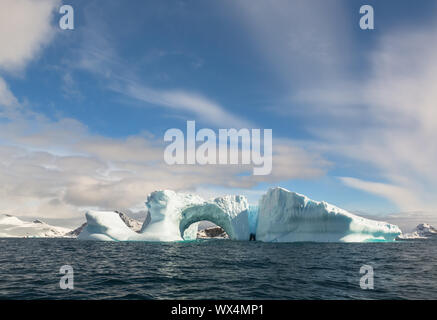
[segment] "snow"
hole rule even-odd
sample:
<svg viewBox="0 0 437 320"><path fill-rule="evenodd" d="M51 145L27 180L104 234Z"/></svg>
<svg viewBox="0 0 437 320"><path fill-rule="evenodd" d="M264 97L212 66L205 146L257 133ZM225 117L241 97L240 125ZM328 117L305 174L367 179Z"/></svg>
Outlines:
<svg viewBox="0 0 437 320"><path fill-rule="evenodd" d="M407 240L422 239L426 239L430 238L435 237L437 236L437 229L430 225L425 223L421 223L423 224L420 224L414 229L412 233L408 233L399 235L397 238L399 240Z"/></svg>
<svg viewBox="0 0 437 320"><path fill-rule="evenodd" d="M270 242L316 241L323 242L362 242L393 241L402 233L397 226L387 223L363 218L325 202L314 201L303 195L280 188L271 188L260 200L258 206L249 206L247 199L240 195L230 195L206 201L197 195L176 192L169 190L153 191L147 198L146 205L149 216L138 233L131 230L116 212L107 212L91 211L86 214L88 224L83 229L78 238L82 239L124 241L179 241L197 239L198 223L202 221L209 221L222 228L232 240L249 240L250 233L256 233L256 240Z"/></svg>
<svg viewBox="0 0 437 320"><path fill-rule="evenodd" d="M324 202L320 202L312 200L305 196L282 188L272 188L260 199L258 223L256 235L257 240L269 242L288 242L303 241L326 242L358 242L381 241L393 241L401 232L397 226L384 222L375 221L363 218Z"/></svg>
<svg viewBox="0 0 437 320"><path fill-rule="evenodd" d="M72 231L69 229L60 227L52 226L43 222L39 220L36 220L32 222L24 221L16 217L9 215L0 215L0 238L19 237L34 237L38 238L55 237L65 237L67 233Z"/></svg>

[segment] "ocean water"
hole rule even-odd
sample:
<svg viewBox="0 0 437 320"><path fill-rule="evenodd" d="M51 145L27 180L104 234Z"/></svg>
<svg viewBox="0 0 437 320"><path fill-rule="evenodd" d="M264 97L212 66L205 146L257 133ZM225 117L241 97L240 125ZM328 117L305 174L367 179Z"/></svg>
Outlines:
<svg viewBox="0 0 437 320"><path fill-rule="evenodd" d="M437 241L424 241L385 243L279 243L241 242L226 240L210 240L170 243L130 242L92 242L69 239L0 239L0 299L437 299ZM360 268L364 265L372 265L374 272L374 290L364 290L360 288ZM74 289L62 290L59 285L61 277L59 270L62 265L71 265L74 271Z"/></svg>

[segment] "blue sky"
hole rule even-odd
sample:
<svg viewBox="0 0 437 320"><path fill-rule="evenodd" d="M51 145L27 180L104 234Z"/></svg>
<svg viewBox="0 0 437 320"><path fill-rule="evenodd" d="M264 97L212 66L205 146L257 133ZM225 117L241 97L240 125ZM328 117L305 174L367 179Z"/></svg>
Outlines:
<svg viewBox="0 0 437 320"><path fill-rule="evenodd" d="M63 1L73 6L75 15L75 30L61 30L58 26L60 1L44 0L39 5L24 1L20 5L9 4L12 18L1 24L0 75L0 103L2 132L0 140L4 156L2 178L12 186L1 191L8 198L0 209L16 214L72 217L85 208L138 208L148 192L161 188L195 191L208 195L241 192L254 201L267 187L279 185L319 200L324 200L349 210L378 214L415 210L432 211L436 208L435 199L437 170L433 168L437 155L433 142L437 134L432 118L435 113L435 78L431 72L435 66L436 2L426 0L414 4L410 1L231 1ZM241 172L233 168L167 168L158 162L162 160L164 132L169 128L185 128L186 120L196 120L197 126L215 129L236 126L272 129L277 159L273 175L264 179L237 179ZM359 29L359 7L364 4L372 4L375 11L375 31ZM14 20L14 9L32 22L33 33ZM21 37L26 45L13 42Z"/></svg>

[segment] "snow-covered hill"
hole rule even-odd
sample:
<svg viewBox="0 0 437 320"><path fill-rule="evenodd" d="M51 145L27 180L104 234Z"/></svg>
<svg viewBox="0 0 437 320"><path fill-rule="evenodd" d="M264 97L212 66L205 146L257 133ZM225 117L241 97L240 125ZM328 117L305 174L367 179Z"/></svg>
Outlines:
<svg viewBox="0 0 437 320"><path fill-rule="evenodd" d="M0 238L11 237L28 237L47 238L63 237L72 230L62 227L52 226L43 222L39 220L35 220L31 222L24 221L16 217L6 214L2 214L0 217Z"/></svg>
<svg viewBox="0 0 437 320"><path fill-rule="evenodd" d="M422 239L426 239L430 238L437 237L437 229L430 225L425 223L422 223L417 226L412 233L408 233L399 235L396 240L405 240Z"/></svg>

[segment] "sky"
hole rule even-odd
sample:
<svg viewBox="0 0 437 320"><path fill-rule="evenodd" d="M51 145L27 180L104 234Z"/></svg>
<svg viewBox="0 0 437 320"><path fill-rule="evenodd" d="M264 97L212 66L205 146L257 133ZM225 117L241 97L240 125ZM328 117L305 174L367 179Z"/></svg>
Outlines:
<svg viewBox="0 0 437 320"><path fill-rule="evenodd" d="M82 218L87 209L142 211L148 193L161 188L195 193L208 197L230 194L244 194L253 204L269 187L280 186L318 200L323 200L348 210L378 217L414 218L415 223L423 217L429 222L437 221L437 66L437 5L435 1L423 0L420 4L409 1L335 0L281 0L271 1L251 0L194 1L0 0L0 212L21 216L72 221ZM273 170L269 176L252 176L244 165L169 166L163 160L165 131L170 128L185 130L187 120L195 120L197 128L257 128L273 130ZM359 8L364 4L373 5L375 15L375 30L361 30ZM59 26L61 4L70 4L74 10L74 30L62 30Z"/></svg>

